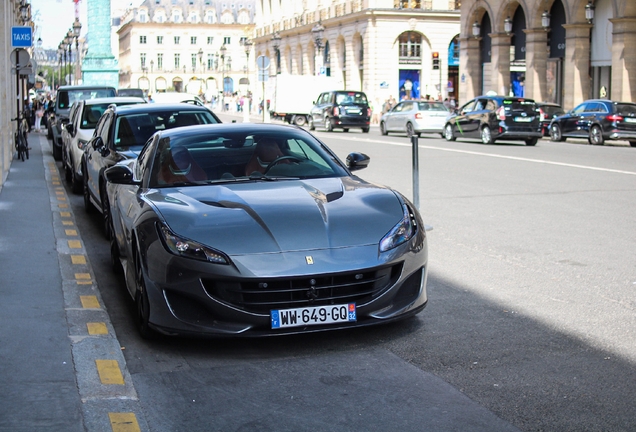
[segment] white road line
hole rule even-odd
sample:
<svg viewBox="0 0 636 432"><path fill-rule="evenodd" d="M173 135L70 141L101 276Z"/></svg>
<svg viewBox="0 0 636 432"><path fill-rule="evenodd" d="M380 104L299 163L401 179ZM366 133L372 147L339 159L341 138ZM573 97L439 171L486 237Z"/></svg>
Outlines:
<svg viewBox="0 0 636 432"><path fill-rule="evenodd" d="M418 145L418 148L467 154L497 158L514 160L537 163L568 167L578 168L590 170L607 172L630 175L636 176L636 172L589 166L550 161L546 160L526 158L497 154L493 154L457 149L449 149L437 147L421 145ZM338 139L361 142L370 142L389 145L411 147L411 143L400 143L370 139L363 139L338 137Z"/></svg>

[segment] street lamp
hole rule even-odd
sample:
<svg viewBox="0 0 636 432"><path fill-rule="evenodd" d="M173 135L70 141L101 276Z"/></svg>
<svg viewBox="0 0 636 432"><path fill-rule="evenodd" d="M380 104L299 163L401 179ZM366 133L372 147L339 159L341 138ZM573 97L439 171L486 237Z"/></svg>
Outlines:
<svg viewBox="0 0 636 432"><path fill-rule="evenodd" d="M153 73L154 65L154 60L151 59L150 62L150 71L151 75Z"/></svg>
<svg viewBox="0 0 636 432"><path fill-rule="evenodd" d="M26 24L30 19L30 4L26 3L22 3L19 9L20 11L20 15L24 24Z"/></svg>
<svg viewBox="0 0 636 432"><path fill-rule="evenodd" d="M244 48L246 56L246 63L245 70L247 90L246 92L247 96L247 100L243 103L244 118L243 122L249 122L250 120L249 116L251 112L251 100L252 100L250 92L249 79L249 56L251 48L253 43L250 39L245 39L243 43Z"/></svg>
<svg viewBox="0 0 636 432"><path fill-rule="evenodd" d="M512 20L509 15L504 21L504 30L507 35L510 35L512 31L513 24Z"/></svg>
<svg viewBox="0 0 636 432"><path fill-rule="evenodd" d="M481 30L479 22L476 19L472 26L472 34L474 38L479 38L481 34Z"/></svg>
<svg viewBox="0 0 636 432"><path fill-rule="evenodd" d="M201 69L201 73L203 74L204 72L202 60L203 56L203 51L201 47L197 53L199 62Z"/></svg>
<svg viewBox="0 0 636 432"><path fill-rule="evenodd" d="M276 74L280 74L280 51L281 37L279 33L280 32L275 32L271 38L273 47L275 51L276 59Z"/></svg>
<svg viewBox="0 0 636 432"><path fill-rule="evenodd" d="M58 73L59 77L58 81L58 85L61 85L62 72L63 60L63 55L65 52L63 48L63 44L61 42L58 46L58 48L57 52L59 59L59 69Z"/></svg>
<svg viewBox="0 0 636 432"><path fill-rule="evenodd" d="M541 16L541 20L542 26L545 31L548 31L550 27L550 20L551 16L546 9L543 14Z"/></svg>
<svg viewBox="0 0 636 432"><path fill-rule="evenodd" d="M586 6L585 7L585 12L586 20L591 24L594 18L595 8L596 7L592 4L592 0L590 0Z"/></svg>
<svg viewBox="0 0 636 432"><path fill-rule="evenodd" d="M66 47L68 51L68 66L71 66L73 62L72 55L72 51L73 33L71 29L70 28L67 32L65 39ZM75 74L72 73L72 68L69 68L69 74L71 77ZM68 84L72 84L72 81Z"/></svg>
<svg viewBox="0 0 636 432"><path fill-rule="evenodd" d="M76 17L72 27L73 29L73 34L75 39L76 55L76 84L79 82L80 68L80 63L79 42L79 38L81 31L82 24L79 22L79 18Z"/></svg>
<svg viewBox="0 0 636 432"><path fill-rule="evenodd" d="M220 48L220 53L221 51L220 57L221 61L222 79L222 106L221 110L225 112L225 54L227 50L227 49L224 43Z"/></svg>
<svg viewBox="0 0 636 432"><path fill-rule="evenodd" d="M325 28L320 21L311 29L317 53L315 64L316 62L316 72L315 70L316 75L319 75L322 68L322 61L318 62L321 60L320 52L321 54L323 36Z"/></svg>

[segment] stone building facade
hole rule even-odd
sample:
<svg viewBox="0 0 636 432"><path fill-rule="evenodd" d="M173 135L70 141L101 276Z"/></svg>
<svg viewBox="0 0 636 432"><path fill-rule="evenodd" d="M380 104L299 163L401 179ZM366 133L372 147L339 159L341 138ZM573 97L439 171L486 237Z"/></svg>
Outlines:
<svg viewBox="0 0 636 432"><path fill-rule="evenodd" d="M465 100L490 91L506 94L518 94L541 101L557 102L568 110L588 98L607 98L623 101L633 101L636 96L636 56L628 54L636 49L636 0L463 0L461 7L460 70L460 99Z"/></svg>
<svg viewBox="0 0 636 432"><path fill-rule="evenodd" d="M458 43L460 17L459 0L274 0L257 2L257 19L254 37L255 55L272 59L268 74L325 75L337 78L346 89L363 90L372 101L381 102L391 96L397 99L405 98L409 92L412 98L456 98L458 89L459 56ZM325 27L320 41L316 42L316 33L311 31L317 26ZM436 56L438 68L434 68L433 57Z"/></svg>
<svg viewBox="0 0 636 432"><path fill-rule="evenodd" d="M248 91L250 67L248 61L251 48L243 43L252 35L256 9L254 0L145 0L138 7L129 9L122 18L122 24L118 31L120 72L119 88L141 88L150 93L173 91L204 95L208 99L219 96L222 87L227 94Z"/></svg>

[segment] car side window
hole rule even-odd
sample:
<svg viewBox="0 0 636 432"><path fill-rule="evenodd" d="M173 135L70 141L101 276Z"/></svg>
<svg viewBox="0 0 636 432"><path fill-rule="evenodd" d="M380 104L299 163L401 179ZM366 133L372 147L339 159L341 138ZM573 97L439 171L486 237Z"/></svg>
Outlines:
<svg viewBox="0 0 636 432"><path fill-rule="evenodd" d="M152 148L155 147L151 144L154 140L148 142L143 148L138 157L137 161L135 165L135 169L134 176L135 180L143 180L143 176L144 172L147 172L147 168L149 165L149 161L151 160L150 155L152 152Z"/></svg>
<svg viewBox="0 0 636 432"><path fill-rule="evenodd" d="M396 112L402 112L404 109L404 103L400 103L394 107L393 111Z"/></svg>
<svg viewBox="0 0 636 432"><path fill-rule="evenodd" d="M104 115L104 121L103 121L101 129L99 133L103 141L105 146L108 146L109 142L108 137L109 139L109 132L112 118L112 114L107 114L109 115Z"/></svg>
<svg viewBox="0 0 636 432"><path fill-rule="evenodd" d="M583 103L573 109L572 113L577 115L587 111L587 105L589 104Z"/></svg>
<svg viewBox="0 0 636 432"><path fill-rule="evenodd" d="M471 101L467 103L460 109L460 112L464 113L468 113L473 111L473 108L475 104L475 101Z"/></svg>
<svg viewBox="0 0 636 432"><path fill-rule="evenodd" d="M485 106L485 110L491 111L495 111L496 109L496 105L494 100L487 100Z"/></svg>

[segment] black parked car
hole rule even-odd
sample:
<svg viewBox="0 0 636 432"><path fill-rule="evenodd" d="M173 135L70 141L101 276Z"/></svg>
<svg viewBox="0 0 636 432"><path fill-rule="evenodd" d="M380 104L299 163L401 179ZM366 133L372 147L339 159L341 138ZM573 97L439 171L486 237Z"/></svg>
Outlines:
<svg viewBox="0 0 636 432"><path fill-rule="evenodd" d="M365 93L360 91L354 91L343 90L339 91L331 91L322 93L311 110L308 120L310 130L314 130L317 127L323 127L328 131L338 128L343 129L346 133L351 128L361 128L362 132L367 133L370 127L371 110Z"/></svg>
<svg viewBox="0 0 636 432"><path fill-rule="evenodd" d="M542 135L541 130L539 109L533 99L501 96L480 96L465 104L449 117L444 129L444 137L449 141L453 141L458 138L478 138L485 144L491 144L498 140L523 140L528 146L534 146Z"/></svg>
<svg viewBox="0 0 636 432"><path fill-rule="evenodd" d="M565 114L565 112L561 106L555 103L545 102L537 102L540 114L542 134L544 136L550 136L550 124L552 120L557 117L561 116Z"/></svg>
<svg viewBox="0 0 636 432"><path fill-rule="evenodd" d="M91 212L95 206L103 215L105 232L109 237L109 211L108 198L105 191L106 183L104 171L122 160L136 158L143 146L154 133L158 131L190 125L222 123L217 116L211 112L208 108L196 105L180 104L144 104L121 106L110 106L99 119L93 136L86 144L82 161L84 201L86 211Z"/></svg>
<svg viewBox="0 0 636 432"><path fill-rule="evenodd" d="M606 140L627 140L632 147L636 147L636 104L628 102L619 102L602 99L586 100L564 115L553 119L550 125L550 136L552 141L563 141L567 138L587 138L589 143L595 145L603 145Z"/></svg>

